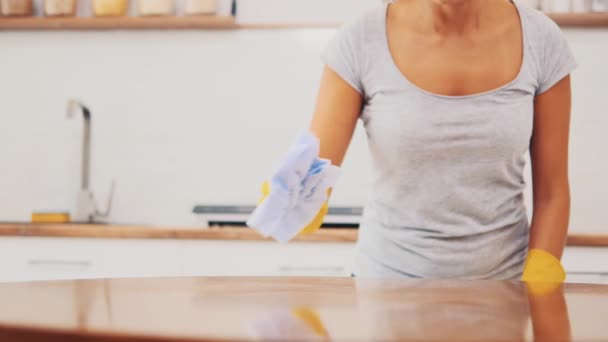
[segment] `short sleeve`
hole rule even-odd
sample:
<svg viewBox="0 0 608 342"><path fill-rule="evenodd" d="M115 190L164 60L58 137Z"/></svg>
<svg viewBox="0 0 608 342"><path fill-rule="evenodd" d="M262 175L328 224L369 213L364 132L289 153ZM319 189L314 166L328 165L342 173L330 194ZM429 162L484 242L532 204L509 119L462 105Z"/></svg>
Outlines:
<svg viewBox="0 0 608 342"><path fill-rule="evenodd" d="M335 72L345 81L359 93L363 95L363 87L361 79L361 68L359 62L360 58L357 54L362 52L356 47L359 45L357 41L359 38L357 33L359 23L354 22L341 28L330 41L325 48L321 56L322 62Z"/></svg>
<svg viewBox="0 0 608 342"><path fill-rule="evenodd" d="M536 93L540 94L544 93L569 74L577 67L577 63L566 39L557 24L550 19L545 17L546 22L541 39L540 43L543 47L540 54L538 87Z"/></svg>

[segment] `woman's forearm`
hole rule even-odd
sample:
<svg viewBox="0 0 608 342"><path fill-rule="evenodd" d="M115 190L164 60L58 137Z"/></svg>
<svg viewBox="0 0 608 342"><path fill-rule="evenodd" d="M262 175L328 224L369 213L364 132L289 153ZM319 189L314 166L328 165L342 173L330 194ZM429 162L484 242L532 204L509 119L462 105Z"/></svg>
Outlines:
<svg viewBox="0 0 608 342"><path fill-rule="evenodd" d="M319 157L329 159L334 165L341 166L344 157L353 135L359 115L361 111L362 101L362 96L358 93L336 73L328 67L325 67L323 74L314 115L311 123L310 130L320 139L320 153Z"/></svg>
<svg viewBox="0 0 608 342"><path fill-rule="evenodd" d="M534 108L534 125L530 148L532 172L533 196L533 213L530 236L530 248L544 250L559 259L561 258L566 240L569 221L570 207L570 194L568 176L568 153L571 98L570 78L568 75L547 91L535 97Z"/></svg>
<svg viewBox="0 0 608 342"><path fill-rule="evenodd" d="M570 200L569 189L564 189L561 194L544 199L538 199L534 201L533 214L530 233L530 240L529 249L541 249L550 253L559 259L561 259L567 237L569 223L570 205Z"/></svg>

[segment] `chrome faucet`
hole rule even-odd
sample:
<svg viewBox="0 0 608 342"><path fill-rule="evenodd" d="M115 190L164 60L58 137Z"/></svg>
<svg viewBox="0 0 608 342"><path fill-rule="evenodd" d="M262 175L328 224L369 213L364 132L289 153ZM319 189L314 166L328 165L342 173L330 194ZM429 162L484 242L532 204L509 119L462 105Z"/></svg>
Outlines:
<svg viewBox="0 0 608 342"><path fill-rule="evenodd" d="M111 210L115 186L115 181L112 182L106 207L103 211L99 209L93 193L89 188L90 176L90 154L91 128L91 111L79 101L75 100L69 100L67 106L67 115L70 119L75 117L77 112L81 112L84 120L83 129L83 136L81 162L81 181L80 190L77 199L76 211L71 219L75 222L94 223L95 219L108 217Z"/></svg>

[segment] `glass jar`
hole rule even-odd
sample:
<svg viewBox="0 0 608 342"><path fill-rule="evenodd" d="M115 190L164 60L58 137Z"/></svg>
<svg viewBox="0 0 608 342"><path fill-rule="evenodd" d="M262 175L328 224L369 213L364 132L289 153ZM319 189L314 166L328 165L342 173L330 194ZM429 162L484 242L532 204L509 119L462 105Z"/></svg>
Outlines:
<svg viewBox="0 0 608 342"><path fill-rule="evenodd" d="M522 0L521 2L525 5L531 8L538 9L539 9L540 5L540 0Z"/></svg>
<svg viewBox="0 0 608 342"><path fill-rule="evenodd" d="M46 16L74 16L76 12L76 0L44 0L44 11Z"/></svg>
<svg viewBox="0 0 608 342"><path fill-rule="evenodd" d="M541 0L540 6L542 11L546 13L569 13L572 9L570 0Z"/></svg>
<svg viewBox="0 0 608 342"><path fill-rule="evenodd" d="M1 11L3 15L8 16L29 16L33 15L33 0L1 0Z"/></svg>
<svg viewBox="0 0 608 342"><path fill-rule="evenodd" d="M138 0L138 8L140 16L165 16L173 14L173 0Z"/></svg>
<svg viewBox="0 0 608 342"><path fill-rule="evenodd" d="M592 0L572 0L572 11L575 13L584 13L591 12L592 8Z"/></svg>
<svg viewBox="0 0 608 342"><path fill-rule="evenodd" d="M93 0L93 4L94 12L95 16L124 16L127 14L128 6L128 0Z"/></svg>
<svg viewBox="0 0 608 342"><path fill-rule="evenodd" d="M212 15L217 13L218 7L217 0L185 0L185 15Z"/></svg>
<svg viewBox="0 0 608 342"><path fill-rule="evenodd" d="M608 12L608 0L592 0L592 10L595 12Z"/></svg>

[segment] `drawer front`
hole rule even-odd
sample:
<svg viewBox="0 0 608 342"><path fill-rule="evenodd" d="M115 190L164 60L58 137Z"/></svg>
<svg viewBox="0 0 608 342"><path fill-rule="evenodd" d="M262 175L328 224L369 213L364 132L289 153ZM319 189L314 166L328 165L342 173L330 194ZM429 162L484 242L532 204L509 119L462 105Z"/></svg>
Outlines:
<svg viewBox="0 0 608 342"><path fill-rule="evenodd" d="M273 242L217 241L190 241L184 247L184 274L188 276L350 276L354 254L354 244L344 243L301 243L281 244Z"/></svg>
<svg viewBox="0 0 608 342"><path fill-rule="evenodd" d="M567 247L562 258L562 262L567 273L566 282L573 283L608 284L608 248L586 247Z"/></svg>
<svg viewBox="0 0 608 342"><path fill-rule="evenodd" d="M105 241L101 251L104 252L97 255L96 277L162 277L181 276L183 260L180 251L179 242L174 240L156 240L144 239L140 240L120 239Z"/></svg>
<svg viewBox="0 0 608 342"><path fill-rule="evenodd" d="M50 280L71 279L80 279L93 278L94 273L93 260L59 259L39 259L34 258L24 260L25 266L18 267L12 278L6 279L10 281Z"/></svg>
<svg viewBox="0 0 608 342"><path fill-rule="evenodd" d="M18 281L126 277L177 276L182 275L182 261L177 242L172 240L150 240L51 238L1 238L0 243L0 260L4 260L0 265L3 271L0 275L0 281Z"/></svg>
<svg viewBox="0 0 608 342"><path fill-rule="evenodd" d="M562 262L567 273L604 273L608 274L608 248L578 247L567 247L564 251Z"/></svg>
<svg viewBox="0 0 608 342"><path fill-rule="evenodd" d="M571 283L599 284L608 284L608 273L596 273L574 272L567 273L566 282Z"/></svg>
<svg viewBox="0 0 608 342"><path fill-rule="evenodd" d="M350 276L354 259L355 245L343 243L299 243L292 246L281 245L276 254L283 256L278 258L279 262L277 266L278 275L283 276Z"/></svg>
<svg viewBox="0 0 608 342"><path fill-rule="evenodd" d="M85 245L64 239L24 238L1 238L1 244L8 247L0 250L0 258L5 260L3 271L0 275L0 281L56 280L61 279L84 278L90 277L95 264L93 251Z"/></svg>
<svg viewBox="0 0 608 342"><path fill-rule="evenodd" d="M184 276L270 276L278 274L276 265L277 263L276 255L269 243L265 242L231 241L187 241L183 243Z"/></svg>

